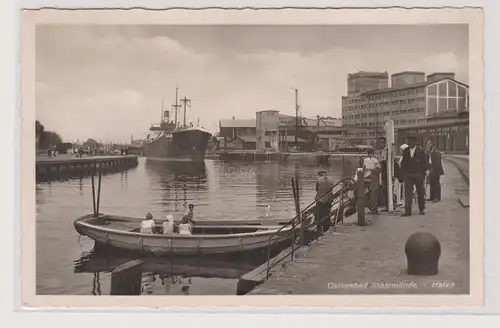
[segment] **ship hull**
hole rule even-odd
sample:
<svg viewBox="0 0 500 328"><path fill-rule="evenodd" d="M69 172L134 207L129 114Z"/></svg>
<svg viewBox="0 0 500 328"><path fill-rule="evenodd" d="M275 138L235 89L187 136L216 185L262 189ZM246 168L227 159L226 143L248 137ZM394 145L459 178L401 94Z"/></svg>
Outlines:
<svg viewBox="0 0 500 328"><path fill-rule="evenodd" d="M173 132L170 138L164 135L150 142L146 146L146 156L148 160L161 160L165 161L170 160L203 161L205 156L211 134L200 129L188 129L184 130Z"/></svg>

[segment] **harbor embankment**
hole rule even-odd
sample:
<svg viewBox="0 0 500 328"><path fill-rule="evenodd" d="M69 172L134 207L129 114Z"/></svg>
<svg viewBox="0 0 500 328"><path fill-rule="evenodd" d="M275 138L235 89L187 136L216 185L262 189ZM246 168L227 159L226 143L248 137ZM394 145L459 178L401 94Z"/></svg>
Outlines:
<svg viewBox="0 0 500 328"><path fill-rule="evenodd" d="M414 215L407 217L401 217L402 209L390 214L385 212L378 215L366 214L368 225L359 227L355 221L356 215L351 216L334 231L329 231L308 247L301 256L275 269L272 275L248 294L257 295L296 294L468 294L470 289L469 280L469 206L459 199L468 191L468 186L459 169L449 161L443 160L445 174L442 178L442 202L426 203L426 215L418 215L417 208L413 210ZM409 236L418 231L430 232L435 235L441 244L441 254L438 274L434 276L413 276L407 274L407 261L405 253L405 244Z"/></svg>
<svg viewBox="0 0 500 328"><path fill-rule="evenodd" d="M259 162L260 161L296 162L312 164L318 164L325 165L343 163L349 162L356 165L359 163L360 158L366 154L364 153L337 153L315 152L311 153L305 152L294 152L290 153L286 152L273 152L261 153L253 151L233 151L229 152L221 152L219 155L219 159L225 161Z"/></svg>
<svg viewBox="0 0 500 328"><path fill-rule="evenodd" d="M90 173L99 169L100 172L106 173L117 172L133 168L138 165L138 160L137 156L128 155L126 156L105 156L75 157L64 155L50 158L46 157L36 159L36 182L64 179L72 177L81 177L89 175Z"/></svg>

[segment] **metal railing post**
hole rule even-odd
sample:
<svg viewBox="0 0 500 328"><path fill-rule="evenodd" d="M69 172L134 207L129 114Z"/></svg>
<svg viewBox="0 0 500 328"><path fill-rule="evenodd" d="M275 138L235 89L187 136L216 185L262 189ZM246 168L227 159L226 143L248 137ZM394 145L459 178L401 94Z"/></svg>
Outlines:
<svg viewBox="0 0 500 328"><path fill-rule="evenodd" d="M294 259L295 247L295 219L292 224L292 253L292 257L291 255L292 260Z"/></svg>
<svg viewBox="0 0 500 328"><path fill-rule="evenodd" d="M307 216L308 215L302 214L300 217L300 243L301 245L305 245L306 244L305 237L305 220Z"/></svg>
<svg viewBox="0 0 500 328"><path fill-rule="evenodd" d="M270 278L269 277L270 267L270 250L271 240L272 236L271 236L268 241L267 258L267 264L266 275L266 279Z"/></svg>
<svg viewBox="0 0 500 328"><path fill-rule="evenodd" d="M358 168L356 172L357 180L356 190L357 196L357 201L356 206L357 204L358 222L358 226L362 226L366 225L365 214L365 188L364 175L364 171L362 168Z"/></svg>

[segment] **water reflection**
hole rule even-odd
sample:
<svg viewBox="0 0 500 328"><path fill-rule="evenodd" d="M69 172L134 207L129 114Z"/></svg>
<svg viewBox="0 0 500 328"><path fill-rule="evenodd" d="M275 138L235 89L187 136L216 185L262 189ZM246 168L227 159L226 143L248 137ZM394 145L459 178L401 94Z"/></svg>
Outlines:
<svg viewBox="0 0 500 328"><path fill-rule="evenodd" d="M262 251L245 254L224 255L205 257L170 257L166 258L150 256L141 256L114 249L101 249L83 253L78 260L74 261L74 274L93 274L91 295L102 295L100 278L104 275L108 275L119 266L125 263L139 258L143 261L142 270L141 288L142 294L182 294L189 295L191 285L202 284L208 279L215 279L236 282L239 277L253 269L267 260L267 252ZM282 245L272 250L273 256L288 245Z"/></svg>
<svg viewBox="0 0 500 328"><path fill-rule="evenodd" d="M174 161L155 161L147 160L145 164L146 170L152 173L156 174L162 178L169 177L178 181L182 181L189 182L193 181L197 183L205 183L207 178L207 173L206 166L205 162ZM166 181L165 178L161 180Z"/></svg>
<svg viewBox="0 0 500 328"><path fill-rule="evenodd" d="M197 195L201 192L207 190L207 172L205 162L171 161L151 161L147 160L145 164L146 173L149 175L151 184L158 186L162 194L162 205L166 207L173 205L173 211L176 212L187 209L189 203L194 202L198 199Z"/></svg>

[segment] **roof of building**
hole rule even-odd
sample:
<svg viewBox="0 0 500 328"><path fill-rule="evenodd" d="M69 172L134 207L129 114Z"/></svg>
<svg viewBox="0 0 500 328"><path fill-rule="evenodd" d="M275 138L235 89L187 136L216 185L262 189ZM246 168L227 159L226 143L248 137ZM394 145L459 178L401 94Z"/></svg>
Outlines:
<svg viewBox="0 0 500 328"><path fill-rule="evenodd" d="M383 72L377 72L363 71L359 71L357 72L348 74L348 79L359 78L365 77L376 78L388 78L389 75L387 71Z"/></svg>
<svg viewBox="0 0 500 328"><path fill-rule="evenodd" d="M453 72L435 72L430 74L426 75L428 76L441 75L455 75L455 73Z"/></svg>
<svg viewBox="0 0 500 328"><path fill-rule="evenodd" d="M257 111L257 113L270 112L280 112L278 110L274 110L270 109L271 110L261 110Z"/></svg>
<svg viewBox="0 0 500 328"><path fill-rule="evenodd" d="M425 72L415 71L403 71L401 72L395 73L390 76L395 76L407 74L414 74L425 75Z"/></svg>
<svg viewBox="0 0 500 328"><path fill-rule="evenodd" d="M256 127L256 119L224 119L220 120L220 127L234 127L238 128L251 127Z"/></svg>
<svg viewBox="0 0 500 328"><path fill-rule="evenodd" d="M369 91L361 94L363 96L373 95L376 94L392 92L417 88L423 87L437 83L442 81L447 80L451 81L466 87L470 87L469 86L463 83L451 78L446 77L444 78L433 81L425 81L417 83L396 88L386 88Z"/></svg>

